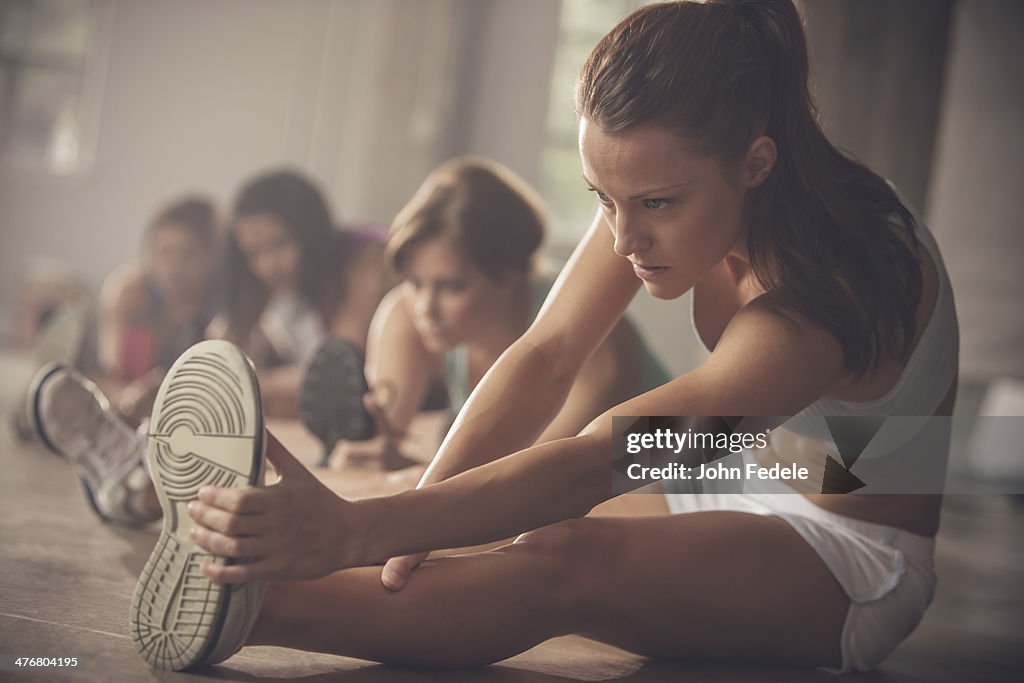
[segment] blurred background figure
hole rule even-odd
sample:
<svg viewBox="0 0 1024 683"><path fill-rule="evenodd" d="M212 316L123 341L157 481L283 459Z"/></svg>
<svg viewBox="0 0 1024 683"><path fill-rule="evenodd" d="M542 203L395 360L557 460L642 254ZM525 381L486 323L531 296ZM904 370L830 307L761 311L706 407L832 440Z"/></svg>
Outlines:
<svg viewBox="0 0 1024 683"><path fill-rule="evenodd" d="M218 230L215 208L209 199L196 195L175 200L158 211L146 228L139 254L106 276L96 303L92 302L88 289L80 286L66 293L67 288L41 287L27 288L31 295L25 310L34 312L34 333L26 326L27 338L33 349L33 365L38 368L53 363L79 369L100 387L114 409L132 425L137 425L149 412L163 375L180 353L201 339L212 318L213 293L211 288ZM15 431L23 440L35 437L20 401L12 412ZM55 298L53 292L63 292L63 296Z"/></svg>
<svg viewBox="0 0 1024 683"><path fill-rule="evenodd" d="M373 394L366 405L377 420L376 437L363 442L346 441L335 453L332 464L377 462L392 470L408 462L406 455L421 462L432 457L448 424L428 424L430 433L406 434L417 412L422 407L431 387L439 382L445 387L452 416L459 412L489 367L532 323L554 283L554 274L540 267L537 256L546 232L546 219L541 200L527 183L503 165L480 157L464 157L447 162L432 172L395 220L387 245L388 262L403 281L385 297L371 325L366 371ZM596 416L618 402L659 385L668 377L630 322L621 322L586 363L562 410L538 440L545 441L574 435Z"/></svg>
<svg viewBox="0 0 1024 683"><path fill-rule="evenodd" d="M134 424L149 414L158 387L166 371L182 351L202 339L213 314L212 278L218 229L215 208L209 200L200 196L190 196L171 203L156 214L146 231L141 258L120 267L106 279L100 294L95 365L85 362L85 368L124 417Z"/></svg>
<svg viewBox="0 0 1024 683"><path fill-rule="evenodd" d="M386 288L385 271L382 264L384 233L370 229L337 230L323 195L310 179L292 170L274 170L253 178L242 187L235 201L222 264L223 309L210 325L209 334L237 343L256 365L266 413L273 416L290 417L297 416L299 390L306 362L319 343L328 335L343 337L363 349L370 320Z"/></svg>

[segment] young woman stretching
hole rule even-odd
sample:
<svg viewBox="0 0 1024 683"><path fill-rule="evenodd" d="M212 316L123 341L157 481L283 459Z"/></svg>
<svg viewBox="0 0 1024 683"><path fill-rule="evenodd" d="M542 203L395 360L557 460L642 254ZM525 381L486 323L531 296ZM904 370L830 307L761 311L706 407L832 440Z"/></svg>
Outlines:
<svg viewBox="0 0 1024 683"><path fill-rule="evenodd" d="M477 384L502 353L531 325L554 282L534 263L546 229L542 203L529 186L503 165L481 158L462 158L449 161L433 171L394 221L386 249L388 260L403 281L382 300L370 329L366 370L370 385L379 389L373 408L378 420L377 436L367 441L346 441L335 453L334 466L367 460L389 462L401 450L422 461L433 456L443 434L418 434L402 439L432 384L443 381L452 413L458 413ZM618 403L669 380L629 322L623 319L582 367L564 405L539 438L539 442L575 435L595 416Z"/></svg>
<svg viewBox="0 0 1024 683"><path fill-rule="evenodd" d="M298 397L306 362L320 341L330 334L345 338L363 349L369 322L386 288L383 264L383 233L365 230L337 230L322 193L311 180L292 170L266 172L248 181L238 193L227 238L223 267L224 311L210 326L210 336L226 339L239 345L252 359L259 373L265 411L275 416L294 417L298 411Z"/></svg>
<svg viewBox="0 0 1024 683"><path fill-rule="evenodd" d="M168 546L192 553L211 582L208 621L184 648L166 610L166 574L147 568L133 604L133 632L143 655L154 665L177 668L223 659L244 644L272 644L405 664L467 667L501 660L554 636L576 632L641 654L659 657L754 657L848 671L874 668L917 625L933 594L933 541L940 517L938 495L692 495L669 499L674 514L642 518L580 518L611 494L612 415L767 416L860 415L949 415L955 396L958 333L950 286L935 242L881 178L841 154L822 136L807 91L807 52L798 14L789 0L651 4L633 13L600 42L583 67L577 92L583 174L601 210L530 329L502 355L473 392L417 490L350 503L331 494L271 438L265 453L280 477L268 488L240 486L259 479L262 426L248 421L249 452L180 427L176 439L151 434L150 457L158 480L201 448L206 461L250 462L246 477L167 492L164 502L190 517L166 529L151 565L159 567ZM712 352L695 370L609 410L575 436L529 447L561 407L581 366L614 326L640 284L657 298L673 299L693 289L696 332ZM426 552L516 536L515 542L491 551L448 557L419 565ZM173 392L187 391L183 366L166 381L153 423L168 422ZM194 350L196 361L218 353L244 379L244 363L225 348ZM252 382L238 381L238 396L253 396Z"/></svg>
<svg viewBox="0 0 1024 683"><path fill-rule="evenodd" d="M101 293L97 337L97 381L122 415L136 423L149 414L156 391L167 369L182 352L201 339L213 315L211 284L218 236L217 219L213 205L203 197L186 197L162 208L146 231L142 258L119 268L106 278Z"/></svg>

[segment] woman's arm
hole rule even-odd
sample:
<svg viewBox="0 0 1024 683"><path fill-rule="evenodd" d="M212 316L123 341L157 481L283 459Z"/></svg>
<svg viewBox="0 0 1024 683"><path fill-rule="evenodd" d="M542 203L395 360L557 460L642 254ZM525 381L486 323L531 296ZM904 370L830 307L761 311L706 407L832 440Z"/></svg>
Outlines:
<svg viewBox="0 0 1024 683"><path fill-rule="evenodd" d="M109 275L104 282L99 298L98 331L98 358L100 369L105 377L112 380L121 381L123 364L122 356L125 332L134 316L147 306L142 274L135 265L126 265L119 268Z"/></svg>
<svg viewBox="0 0 1024 683"><path fill-rule="evenodd" d="M348 560L373 563L398 554L485 543L573 517L581 517L600 502L612 497L613 416L778 416L780 423L823 395L844 372L841 346L828 332L780 315L763 297L747 305L731 321L710 357L696 370L606 411L575 437L554 441L523 450L430 486L385 497L349 503L348 515L354 522L359 547Z"/></svg>
<svg viewBox="0 0 1024 683"><path fill-rule="evenodd" d="M330 334L349 340L362 349L366 349L368 328L385 291L385 269L383 259L383 246L375 243L366 245L356 256L349 266L345 275L345 296L340 308L329 322Z"/></svg>
<svg viewBox="0 0 1024 683"><path fill-rule="evenodd" d="M533 444L561 409L581 368L617 323L639 286L629 261L614 254L612 235L599 213L554 285L538 316L526 333L503 353L473 391L423 478L420 486L439 481Z"/></svg>
<svg viewBox="0 0 1024 683"><path fill-rule="evenodd" d="M383 407L384 415L388 422L397 432L404 433L422 404L430 383L439 374L441 358L427 349L414 325L408 304L399 286L389 292L381 302L370 326L366 363L367 380L371 387L391 394Z"/></svg>
<svg viewBox="0 0 1024 683"><path fill-rule="evenodd" d="M638 393L644 371L643 360L626 321L624 317L582 367L561 409L536 441L540 443L576 435L595 417Z"/></svg>
<svg viewBox="0 0 1024 683"><path fill-rule="evenodd" d="M470 470L436 484L390 496L350 502L334 496L279 445L267 452L282 480L266 489L204 489L190 514L201 526L196 541L217 555L262 557L255 564L205 567L206 574L216 581L237 582L265 578L294 579L318 577L342 567L375 563L400 554L481 544L583 514L611 495L612 416L681 415L792 415L821 396L843 373L841 347L826 331L781 317L760 298L744 307L731 321L710 357L697 370L611 409L592 422L580 435L535 446ZM244 528L246 536L232 536L225 531Z"/></svg>
<svg viewBox="0 0 1024 683"><path fill-rule="evenodd" d="M395 287L382 299L370 325L365 369L375 407L379 412L378 431L384 431L367 441L342 443L335 455L341 466L355 460L375 460L380 462L388 456L389 450L408 459L400 450L404 436L417 440L420 435L406 435L423 402L431 381L440 371L441 358L427 349L414 325L407 301L400 287ZM434 450L424 457L414 459L421 462L434 455L440 434L431 434L426 442L434 444ZM422 444L407 444L414 450Z"/></svg>

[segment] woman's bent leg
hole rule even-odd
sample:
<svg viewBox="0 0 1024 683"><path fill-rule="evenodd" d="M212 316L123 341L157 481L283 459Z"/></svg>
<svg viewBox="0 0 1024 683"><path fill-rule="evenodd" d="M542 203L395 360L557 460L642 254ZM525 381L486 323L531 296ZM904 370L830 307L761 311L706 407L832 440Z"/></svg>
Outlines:
<svg viewBox="0 0 1024 683"><path fill-rule="evenodd" d="M346 570L313 582L273 583L249 644L273 644L400 664L458 667L485 664L515 655L551 637L576 632L645 655L661 657L741 657L764 658L812 666L840 663L839 637L850 601L816 553L791 527L779 519L734 512L704 512L674 516L591 518L565 521L521 536L516 543L491 551L437 559L416 570L404 589L394 594L381 586L379 566Z"/></svg>

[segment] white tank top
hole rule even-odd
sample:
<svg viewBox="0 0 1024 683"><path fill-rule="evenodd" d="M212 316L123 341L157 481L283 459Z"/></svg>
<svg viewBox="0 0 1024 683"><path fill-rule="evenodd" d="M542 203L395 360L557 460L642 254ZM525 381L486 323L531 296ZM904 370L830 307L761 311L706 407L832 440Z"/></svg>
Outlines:
<svg viewBox="0 0 1024 683"><path fill-rule="evenodd" d="M822 398L810 404L781 426L799 435L824 442L827 448L835 452L836 446L825 420L825 416L887 417L852 469L870 485L862 492L935 493L942 489L949 446L949 420L926 422L946 396L957 375L959 344L959 329L951 284L937 243L925 224L915 215L918 239L934 260L938 278L938 292L932 313L898 381L885 395L875 400L864 402L839 401ZM774 482L747 481L743 491L748 492L770 492L793 491L788 486ZM882 456L899 452L900 457L886 459ZM691 322L696 333L691 297ZM747 452L743 460L749 462L752 456Z"/></svg>

